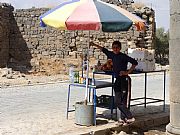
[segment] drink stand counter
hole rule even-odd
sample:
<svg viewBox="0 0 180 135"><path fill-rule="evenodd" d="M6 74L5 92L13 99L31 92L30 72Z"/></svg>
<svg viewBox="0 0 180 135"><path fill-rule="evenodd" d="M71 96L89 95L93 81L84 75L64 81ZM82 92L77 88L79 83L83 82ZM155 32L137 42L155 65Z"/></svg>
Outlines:
<svg viewBox="0 0 180 135"><path fill-rule="evenodd" d="M129 96L130 101L143 100L145 101L138 103L134 104L130 104L129 102L129 107L131 106L144 105L145 109L147 105L147 104L159 102L163 102L163 109L165 112L165 102L166 78L166 70L158 70L154 71L135 71L131 74L144 74L144 97L139 97L132 99ZM97 96L96 93L97 89L105 88L110 87L112 88L111 97L110 107L111 111L111 116L113 115L114 103L114 87L113 89L115 77L113 72L111 71L102 71L98 72L93 72L93 78L94 82L88 85L89 91L89 96L88 100L90 101L90 93L92 89L92 96L93 94L92 101L94 105L94 125L96 125L96 116L97 98L96 100ZM163 72L163 99L157 98L148 97L147 94L147 80L148 74L152 73L156 73L154 72ZM85 89L86 85L84 84L74 83L70 83L68 88L67 109L66 116L68 120L68 113L74 111L69 109L70 99L70 95L71 87L84 87ZM95 77L96 74L106 75L110 75L112 79L112 82L102 81L96 80ZM151 100L152 101L147 101L147 100Z"/></svg>

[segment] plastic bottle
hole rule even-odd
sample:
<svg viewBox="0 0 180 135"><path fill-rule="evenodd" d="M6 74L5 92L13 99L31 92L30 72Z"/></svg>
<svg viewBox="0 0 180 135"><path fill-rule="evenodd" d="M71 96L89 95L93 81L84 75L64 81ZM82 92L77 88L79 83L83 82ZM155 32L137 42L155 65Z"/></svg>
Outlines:
<svg viewBox="0 0 180 135"><path fill-rule="evenodd" d="M74 83L79 83L79 71L74 71Z"/></svg>
<svg viewBox="0 0 180 135"><path fill-rule="evenodd" d="M95 85L95 80L96 79L92 78L91 85L95 86L93 85Z"/></svg>
<svg viewBox="0 0 180 135"><path fill-rule="evenodd" d="M70 83L74 83L74 67L72 65L69 69L69 75Z"/></svg>

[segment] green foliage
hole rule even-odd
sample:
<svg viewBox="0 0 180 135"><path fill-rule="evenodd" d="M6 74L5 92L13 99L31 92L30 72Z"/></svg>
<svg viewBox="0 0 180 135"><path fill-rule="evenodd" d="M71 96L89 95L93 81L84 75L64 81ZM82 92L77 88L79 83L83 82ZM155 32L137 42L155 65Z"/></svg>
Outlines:
<svg viewBox="0 0 180 135"><path fill-rule="evenodd" d="M156 35L155 50L155 55L156 63L158 63L162 65L166 65L169 64L169 31L165 32L164 28L158 28L156 31Z"/></svg>

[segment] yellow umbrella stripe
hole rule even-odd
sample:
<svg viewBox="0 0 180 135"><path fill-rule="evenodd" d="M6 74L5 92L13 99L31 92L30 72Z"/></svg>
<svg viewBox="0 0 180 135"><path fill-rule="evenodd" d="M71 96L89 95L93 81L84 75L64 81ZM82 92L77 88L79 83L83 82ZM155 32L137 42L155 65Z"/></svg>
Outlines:
<svg viewBox="0 0 180 135"><path fill-rule="evenodd" d="M68 4L63 6L59 8L47 15L43 18L42 19L44 23L56 28L62 29L66 30L67 28L65 23L68 18L73 12L76 8L77 7L81 4L87 0L80 0L80 1Z"/></svg>

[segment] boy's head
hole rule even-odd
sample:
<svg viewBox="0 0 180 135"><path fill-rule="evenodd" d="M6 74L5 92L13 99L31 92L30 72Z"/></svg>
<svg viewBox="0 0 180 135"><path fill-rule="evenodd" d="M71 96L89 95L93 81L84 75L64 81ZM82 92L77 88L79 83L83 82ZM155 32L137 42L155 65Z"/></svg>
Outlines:
<svg viewBox="0 0 180 135"><path fill-rule="evenodd" d="M117 54L120 53L121 47L121 43L119 41L115 41L112 43L112 47L113 53Z"/></svg>

